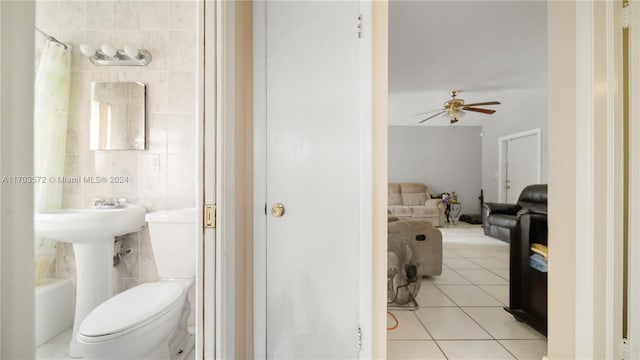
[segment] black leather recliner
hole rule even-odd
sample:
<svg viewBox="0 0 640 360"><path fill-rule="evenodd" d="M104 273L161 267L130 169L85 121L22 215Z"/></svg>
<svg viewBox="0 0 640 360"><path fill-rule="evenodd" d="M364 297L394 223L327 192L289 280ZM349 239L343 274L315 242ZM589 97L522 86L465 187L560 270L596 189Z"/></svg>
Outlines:
<svg viewBox="0 0 640 360"><path fill-rule="evenodd" d="M519 220L520 216L525 213L547 214L547 184L538 184L525 187L519 197L517 204L495 203L483 203L482 216L485 235L490 236L508 242L516 240L520 237Z"/></svg>

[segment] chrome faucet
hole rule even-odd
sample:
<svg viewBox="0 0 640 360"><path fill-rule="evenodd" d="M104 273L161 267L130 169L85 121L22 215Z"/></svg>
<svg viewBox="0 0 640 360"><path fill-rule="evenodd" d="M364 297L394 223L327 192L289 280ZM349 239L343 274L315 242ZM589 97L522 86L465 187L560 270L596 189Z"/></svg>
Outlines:
<svg viewBox="0 0 640 360"><path fill-rule="evenodd" d="M95 198L93 202L93 206L96 208L118 208L123 206L127 203L127 199L123 197L111 197L110 199L100 198Z"/></svg>

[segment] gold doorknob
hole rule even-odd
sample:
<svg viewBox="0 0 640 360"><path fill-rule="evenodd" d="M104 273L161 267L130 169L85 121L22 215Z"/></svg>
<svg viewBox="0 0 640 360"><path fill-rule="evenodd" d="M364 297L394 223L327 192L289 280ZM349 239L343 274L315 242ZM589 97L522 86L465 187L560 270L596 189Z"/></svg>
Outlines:
<svg viewBox="0 0 640 360"><path fill-rule="evenodd" d="M271 211L272 216L277 217L282 217L285 213L285 209L284 205L280 203L277 203L273 205Z"/></svg>

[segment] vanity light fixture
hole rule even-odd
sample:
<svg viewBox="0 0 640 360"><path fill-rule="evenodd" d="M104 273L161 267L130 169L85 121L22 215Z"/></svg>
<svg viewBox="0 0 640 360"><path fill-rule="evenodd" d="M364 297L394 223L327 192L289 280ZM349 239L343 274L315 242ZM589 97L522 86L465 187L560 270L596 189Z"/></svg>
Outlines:
<svg viewBox="0 0 640 360"><path fill-rule="evenodd" d="M80 50L82 54L89 57L93 57L96 53L96 50L92 47L86 44L81 44L80 46Z"/></svg>
<svg viewBox="0 0 640 360"><path fill-rule="evenodd" d="M124 46L124 49L117 49L112 46L104 43L99 50L97 50L86 44L81 44L80 47L81 53L89 58L94 65L105 66L144 66L150 63L152 59L151 53L144 49L139 49L128 44Z"/></svg>
<svg viewBox="0 0 640 360"><path fill-rule="evenodd" d="M103 44L101 47L102 52L107 56L110 57L115 57L117 54L118 53L116 49L113 47L107 44Z"/></svg>
<svg viewBox="0 0 640 360"><path fill-rule="evenodd" d="M139 59L138 58L140 54L140 50L128 44L125 44L124 49L125 54L131 58Z"/></svg>

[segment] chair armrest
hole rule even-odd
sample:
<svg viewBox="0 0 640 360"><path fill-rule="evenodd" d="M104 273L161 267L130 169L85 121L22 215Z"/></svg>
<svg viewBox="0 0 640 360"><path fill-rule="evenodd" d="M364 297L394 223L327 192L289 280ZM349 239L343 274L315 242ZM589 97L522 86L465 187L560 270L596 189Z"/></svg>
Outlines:
<svg viewBox="0 0 640 360"><path fill-rule="evenodd" d="M516 215L521 208L518 204L494 203L483 203L481 211L482 215L482 221L485 226L485 234L490 234L487 231L488 217L493 214L503 214Z"/></svg>
<svg viewBox="0 0 640 360"><path fill-rule="evenodd" d="M425 203L425 206L430 207L437 207L442 203L442 199L437 198L435 199L427 199Z"/></svg>
<svg viewBox="0 0 640 360"><path fill-rule="evenodd" d="M486 215L493 214L503 214L516 215L521 208L518 204L496 203L483 203L483 211L486 211Z"/></svg>

